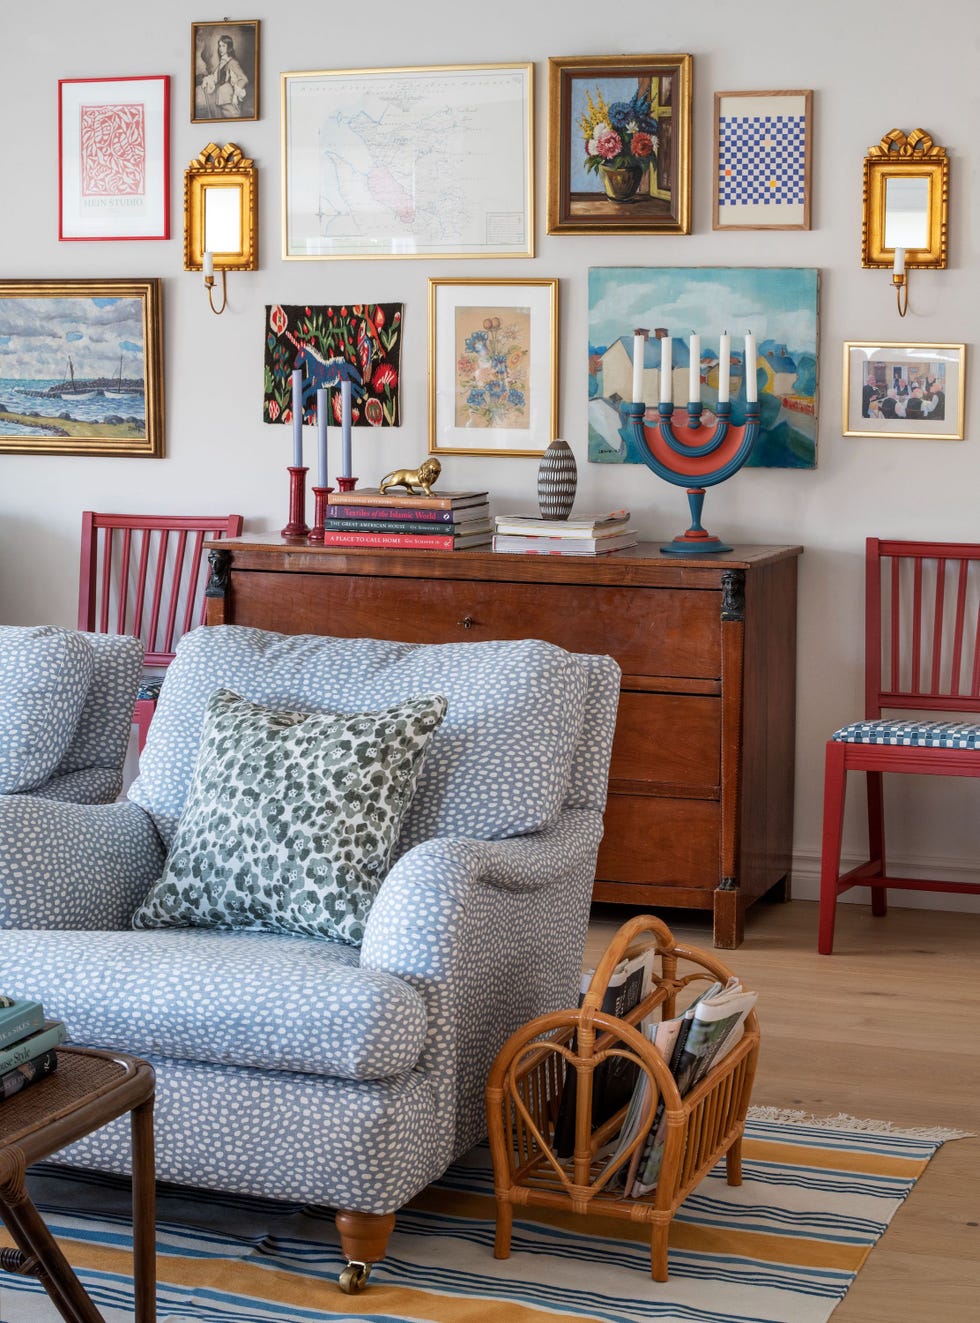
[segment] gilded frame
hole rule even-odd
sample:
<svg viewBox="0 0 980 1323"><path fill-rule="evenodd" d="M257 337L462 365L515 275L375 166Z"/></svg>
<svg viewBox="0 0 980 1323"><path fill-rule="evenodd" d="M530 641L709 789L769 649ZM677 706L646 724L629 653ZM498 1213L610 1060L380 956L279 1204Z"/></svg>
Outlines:
<svg viewBox="0 0 980 1323"><path fill-rule="evenodd" d="M886 246L886 194L889 181L921 176L928 182L928 203L926 223L927 241L925 248L905 245L905 265L943 270L948 264L948 224L949 158L944 148L934 143L924 130L917 128L908 135L896 128L882 137L879 144L871 147L864 159L863 186L862 268L893 267L896 245Z"/></svg>
<svg viewBox="0 0 980 1323"><path fill-rule="evenodd" d="M257 171L252 160L244 156L236 144L230 143L221 148L210 142L186 168L184 178L184 270L202 270L204 252L208 247L206 240L206 204L209 191L213 189L238 193L237 209L240 244L237 250L212 249L214 269L237 270L258 270L257 202L258 184Z"/></svg>
<svg viewBox="0 0 980 1323"><path fill-rule="evenodd" d="M614 233L657 234L691 234L692 81L693 59L690 54L647 55L549 58L548 195L547 230L549 234L599 234ZM638 136L634 134L627 154L625 137L621 139L624 156L608 157L608 147L589 156L583 126L601 106L613 106L634 95L650 97L650 117L656 125L653 150L647 141L641 152L632 150ZM597 163L600 154L617 161L629 156L631 164L617 168Z"/></svg>
<svg viewBox="0 0 980 1323"><path fill-rule="evenodd" d="M714 159L713 230L810 230L811 222L813 110L813 89L762 91L723 91L714 93ZM727 189L738 195L730 201L725 195ZM730 122L739 117L743 122L736 128Z"/></svg>
<svg viewBox="0 0 980 1323"><path fill-rule="evenodd" d="M558 332L558 280L551 278L512 279L486 277L453 279L429 278L428 376L429 386L429 453L490 456L541 456L558 433L559 389Z"/></svg>
<svg viewBox="0 0 980 1323"><path fill-rule="evenodd" d="M919 344L880 341L876 342L845 342L843 346L843 435L940 440L962 440L965 434L965 369L966 347L964 343L941 343ZM914 417L908 415L909 400L916 395L916 382L922 399L935 402L929 414L922 415L920 405ZM893 403L886 410L887 396L893 396ZM903 379L907 390L903 395L900 383ZM937 382L941 399L934 388Z"/></svg>
<svg viewBox="0 0 980 1323"><path fill-rule="evenodd" d="M387 258L521 258L534 256L533 63L510 63L288 72L281 75L282 187L283 258L287 260ZM372 143L370 126L377 126L379 104L384 104L384 138ZM433 133L432 123L452 120L453 133ZM364 158L376 167L365 183Z"/></svg>
<svg viewBox="0 0 980 1323"><path fill-rule="evenodd" d="M192 22L190 49L190 119L192 123L223 123L258 120L260 116L260 20ZM233 42L233 55L246 79L244 93L238 105L222 100L219 87L208 84L208 78L217 75L217 44L224 36ZM245 112L228 114L229 109Z"/></svg>
<svg viewBox="0 0 980 1323"><path fill-rule="evenodd" d="M0 453L163 458L165 452L163 367L162 280L157 277L145 279L0 280ZM73 356L78 358L78 377Z"/></svg>

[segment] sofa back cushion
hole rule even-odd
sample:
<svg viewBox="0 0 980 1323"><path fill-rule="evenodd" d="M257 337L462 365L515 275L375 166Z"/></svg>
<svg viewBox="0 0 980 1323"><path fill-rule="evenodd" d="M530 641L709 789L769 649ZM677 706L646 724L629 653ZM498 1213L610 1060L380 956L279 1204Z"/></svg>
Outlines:
<svg viewBox="0 0 980 1323"><path fill-rule="evenodd" d="M92 682L93 656L84 635L51 625L27 627L0 626L0 794L30 791L44 783L58 766L72 742Z"/></svg>
<svg viewBox="0 0 980 1323"><path fill-rule="evenodd" d="M183 636L167 674L130 798L151 814L168 848L184 805L196 761L206 706L213 691L224 687L265 706L345 713L379 710L426 693L446 697L447 715L432 739L413 803L402 829L396 854L429 837L444 835L497 839L537 831L555 819L566 799L573 760L585 719L589 674L575 655L538 640L417 645L378 640L284 635L238 626L202 627Z"/></svg>

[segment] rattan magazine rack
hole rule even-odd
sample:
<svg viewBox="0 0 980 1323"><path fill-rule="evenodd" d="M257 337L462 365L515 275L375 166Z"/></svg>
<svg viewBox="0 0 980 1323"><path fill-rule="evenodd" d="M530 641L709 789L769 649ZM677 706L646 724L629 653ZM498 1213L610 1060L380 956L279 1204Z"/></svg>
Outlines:
<svg viewBox="0 0 980 1323"><path fill-rule="evenodd" d="M489 1137L494 1169L497 1221L494 1254L501 1259L509 1257L514 1206L530 1205L610 1216L651 1225L651 1276L658 1281L668 1280L668 1227L679 1205L724 1155L729 1185L741 1184L741 1141L758 1056L759 1028L754 1010L746 1017L742 1039L682 1098L668 1064L636 1025L652 1013L668 1021L686 1006L685 989L701 980L727 982L732 971L707 952L678 943L663 922L643 914L622 925L605 952L579 1008L542 1015L515 1032L501 1050L491 1070L486 1090ZM620 1152L614 1151L627 1109L623 1106L600 1124L593 1125L593 1074L603 1063L622 1057L644 1071L650 1084L634 1141ZM652 937L656 948L650 992L622 1019L601 1010L608 983L620 962ZM637 1198L627 1197L621 1182L637 1148L642 1151L662 1095L666 1138L656 1188ZM554 1145L564 1089L575 1089L573 1153L560 1158Z"/></svg>

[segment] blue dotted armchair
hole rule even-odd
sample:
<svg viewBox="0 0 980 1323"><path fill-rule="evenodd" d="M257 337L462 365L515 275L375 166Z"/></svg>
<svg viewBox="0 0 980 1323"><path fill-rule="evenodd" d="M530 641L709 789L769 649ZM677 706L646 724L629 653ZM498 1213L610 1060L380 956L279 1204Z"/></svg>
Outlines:
<svg viewBox="0 0 980 1323"><path fill-rule="evenodd" d="M485 1075L512 1030L536 1015L575 1003L602 821L620 673L612 659L573 654L536 640L427 645L283 635L233 626L197 629L183 638L165 680L137 779L123 804L83 808L47 804L2 851L22 861L0 938L4 991L41 998L50 1014L64 1017L74 1042L135 1052L150 1059L157 1072L156 1135L158 1175L162 1180L335 1207L345 1256L361 1263L381 1257L395 1211L483 1136ZM192 781L208 700L219 686L264 706L361 713L436 692L448 700L445 719L433 736L391 867L370 910L361 947L279 932L199 927L130 928L132 915L162 871ZM123 1172L130 1160L127 1129L114 1123L63 1154L74 1165Z"/></svg>

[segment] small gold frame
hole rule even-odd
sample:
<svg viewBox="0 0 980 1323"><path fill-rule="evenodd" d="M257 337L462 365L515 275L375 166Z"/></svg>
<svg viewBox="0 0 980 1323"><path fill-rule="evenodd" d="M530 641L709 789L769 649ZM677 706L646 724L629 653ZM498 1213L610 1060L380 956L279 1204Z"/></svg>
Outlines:
<svg viewBox="0 0 980 1323"><path fill-rule="evenodd" d="M207 249L206 216L208 196L213 190L238 190L238 202L232 205L233 216L237 216L238 244L211 248L214 267L219 270L258 270L257 215L258 176L253 160L243 156L240 148L232 142L220 148L212 141L187 167L184 177L184 270L202 270L204 253Z"/></svg>
<svg viewBox="0 0 980 1323"><path fill-rule="evenodd" d="M885 247L887 186L890 180L923 178L927 183L926 242L925 247L905 247L905 266L941 269L947 266L948 197L949 191L949 158L944 148L934 143L924 130L917 128L907 135L896 127L883 137L878 145L872 146L864 159L862 262L864 268L893 267L896 246Z"/></svg>

